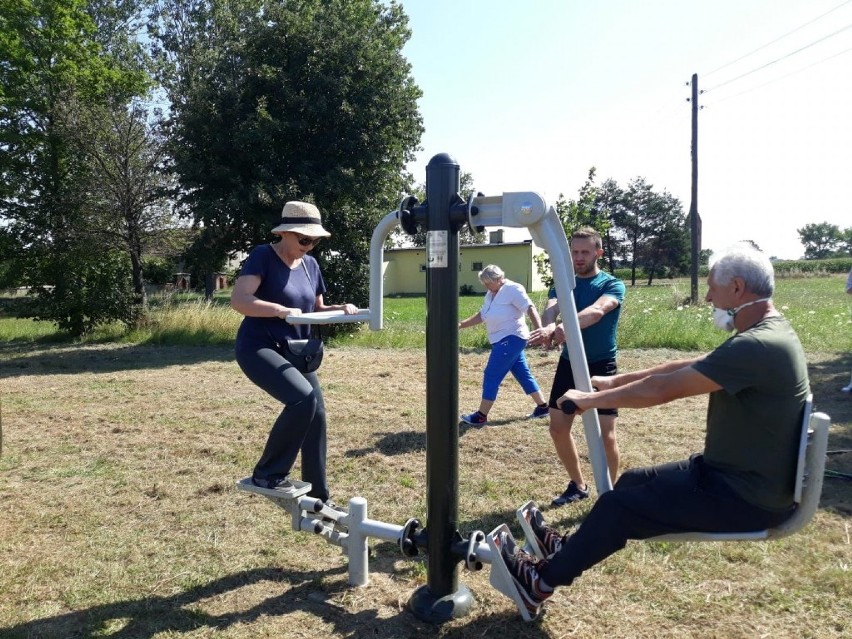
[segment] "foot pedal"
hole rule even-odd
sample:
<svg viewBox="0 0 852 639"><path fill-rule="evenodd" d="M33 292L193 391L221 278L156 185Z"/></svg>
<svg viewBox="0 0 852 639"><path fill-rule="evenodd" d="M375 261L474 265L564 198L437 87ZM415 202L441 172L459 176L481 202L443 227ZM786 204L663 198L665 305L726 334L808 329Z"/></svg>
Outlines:
<svg viewBox="0 0 852 639"><path fill-rule="evenodd" d="M293 491L285 491L260 487L253 484L251 476L238 481L236 486L239 490L259 494L274 500L294 500L308 493L312 487L312 483L296 480L289 480L293 485Z"/></svg>
<svg viewBox="0 0 852 639"><path fill-rule="evenodd" d="M507 524L501 524L487 535L486 539L492 554L489 580L492 586L504 595L510 598L515 604L524 620L530 621L538 617L538 612L532 613L528 610L502 557L500 537L502 533L506 533L513 539Z"/></svg>
<svg viewBox="0 0 852 639"><path fill-rule="evenodd" d="M516 515L524 534L526 543L523 549L527 553L535 556L540 560L545 558L538 545L532 541L535 536L530 523L530 509L536 507L535 501L529 501L516 510Z"/></svg>

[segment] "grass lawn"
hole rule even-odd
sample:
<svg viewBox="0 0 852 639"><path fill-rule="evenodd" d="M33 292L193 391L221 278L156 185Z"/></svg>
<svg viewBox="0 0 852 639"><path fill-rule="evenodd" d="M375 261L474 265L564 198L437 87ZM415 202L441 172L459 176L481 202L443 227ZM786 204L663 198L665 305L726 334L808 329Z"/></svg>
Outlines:
<svg viewBox="0 0 852 639"><path fill-rule="evenodd" d="M852 635L849 602L852 598L852 481L826 476L820 509L802 533L776 541L716 543L629 543L625 550L600 563L551 599L540 622L525 624L511 602L488 585L489 568L458 575L476 599L470 615L438 626L422 622L406 609L411 593L426 581L426 557L404 558L393 543L371 540L370 583L361 589L347 586L347 560L341 549L309 533L291 531L289 516L261 497L237 491L233 483L250 473L279 407L245 379L233 359L227 308L210 323L198 318L209 311L198 304L182 321L183 345L163 315L159 329L118 343L67 343L43 336L0 340L0 410L3 432L0 502L0 638L7 639L98 637L133 638L334 638L709 637L838 638ZM370 518L402 526L412 516L426 523L425 355L419 347L389 348L358 343L362 333L331 344L320 372L329 413L329 479L338 504L358 495L368 499ZM545 505L564 487L565 475L553 452L545 420L524 420L532 405L512 380L505 381L487 428L459 428L459 530L465 534L506 523L521 537L513 511L529 498ZM800 332L807 351L816 408L832 416L827 469L852 474L852 396L838 391L850 381L849 301L816 278L807 288L779 289L776 300ZM706 399L690 398L652 409L622 411L618 429L624 469L683 458L702 447ZM707 312L680 308L680 293L670 287L629 290L624 322L666 318L689 340L701 341ZM476 407L487 350L472 343L459 354L460 410ZM645 346L624 347L619 366L628 371L696 352ZM580 523L592 501L545 511L552 524L566 528ZM536 378L546 387L554 372L556 353L529 352ZM407 301L412 342L422 328L422 302ZM462 298L463 310L475 312L480 298ZM585 470L590 473L583 436L577 437ZM665 324L646 324L645 335L652 335Z"/></svg>
<svg viewBox="0 0 852 639"><path fill-rule="evenodd" d="M488 585L488 566L480 572L461 571L459 579L476 597L471 615L437 627L421 622L405 609L410 595L426 578L425 558L405 559L392 543L372 540L369 584L361 589L347 586L346 559L341 550L308 533L292 532L288 517L265 499L234 490L234 482L248 474L264 443L276 404L244 380L227 347L92 346L3 347L0 366L4 436L0 532L0 637L11 638L136 637L401 637L844 637L852 631L848 605L852 595L850 529L852 482L827 477L820 510L803 533L777 541L673 544L634 542L553 596L540 623L524 624L511 603ZM401 525L412 516L425 522L425 364L421 351L337 348L329 351L321 373L328 402L330 482L338 502L359 495L368 500L370 518ZM488 530L505 521L520 536L512 512L530 497L545 505L566 481L542 421L524 420L529 400L511 383L506 384L494 409L490 428L460 430L459 530ZM693 398L655 409L624 411L619 428L625 468L684 457L701 447L704 400ZM848 379L848 363L836 354L809 355L817 406L834 417L829 449L852 449L852 398L837 391ZM485 352L470 352L460 355L460 406L476 406ZM585 502L546 513L553 523L564 528L579 523L590 504ZM633 368L668 359L670 350L625 351L621 365ZM535 374L543 381L553 374L553 356L532 357ZM852 454L831 455L828 468L852 473ZM578 441L588 471L582 436Z"/></svg>

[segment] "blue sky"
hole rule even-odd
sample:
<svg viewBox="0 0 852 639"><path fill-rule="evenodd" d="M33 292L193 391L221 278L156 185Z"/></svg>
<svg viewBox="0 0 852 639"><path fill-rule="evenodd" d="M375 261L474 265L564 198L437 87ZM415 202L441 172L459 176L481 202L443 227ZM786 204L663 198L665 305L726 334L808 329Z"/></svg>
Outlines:
<svg viewBox="0 0 852 639"><path fill-rule="evenodd" d="M572 199L594 165L599 181L611 177L624 187L633 178L643 176L658 191L669 191L689 209L691 180L689 79L696 72L701 90L698 136L699 179L698 204L703 223L702 248L719 249L736 240L750 239L774 257L797 258L804 252L795 230L805 224L826 221L847 229L852 220L852 2L841 0L470 0L402 0L413 35L403 51L424 94L419 104L426 130L417 159L408 167L418 181L425 181L425 167L432 155L449 152L487 196L510 191L537 191L553 204L561 192Z"/></svg>

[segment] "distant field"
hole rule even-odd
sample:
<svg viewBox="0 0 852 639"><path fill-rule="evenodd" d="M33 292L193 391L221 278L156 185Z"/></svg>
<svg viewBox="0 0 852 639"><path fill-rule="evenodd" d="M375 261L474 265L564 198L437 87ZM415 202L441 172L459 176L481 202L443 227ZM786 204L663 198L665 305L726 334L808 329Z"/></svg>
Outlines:
<svg viewBox="0 0 852 639"><path fill-rule="evenodd" d="M618 334L619 347L623 349L644 348L671 348L681 350L710 350L723 341L725 335L712 326L710 306L702 301L707 288L702 280L699 290L700 303L696 306L689 306L690 284L688 280L674 280L652 285L628 286ZM793 323L806 350L825 352L852 352L852 297L844 293L845 276L831 275L811 278L779 278L776 283L775 304ZM420 297L385 298L385 331L374 333L364 329L353 337L342 340L341 344L376 347L387 346L425 347L425 299ZM481 326L461 331L459 335L460 346L482 348L488 347L485 329ZM462 319L474 313L481 307L482 296L464 296L459 299L459 314ZM531 295L539 308L543 308L546 297L545 292Z"/></svg>
<svg viewBox="0 0 852 639"><path fill-rule="evenodd" d="M699 290L700 304L691 307L685 303L691 293L689 280L665 280L649 287L645 285L628 286L618 337L620 349L651 348L670 348L680 350L707 350L717 346L725 336L713 327L710 317L710 307L702 301L707 289L702 280ZM232 344L241 317L227 306L228 291L218 293L212 302L206 303L197 293L152 297L150 320L129 334L119 326L103 327L84 341L91 343L118 342L128 344L150 343L179 345ZM850 314L851 297L844 293L845 277L841 275L777 278L775 305L792 321L806 351L852 353L852 321ZM365 326L331 340L334 345L378 348L424 348L425 342L426 300L422 297L384 298L384 329L374 333ZM14 317L14 300L0 298L0 341L61 342L65 339L51 324ZM462 348L488 348L485 327L479 326L459 332L459 343ZM481 307L482 295L459 297L459 320L471 315ZM539 308L543 308L547 295L542 292L531 295Z"/></svg>

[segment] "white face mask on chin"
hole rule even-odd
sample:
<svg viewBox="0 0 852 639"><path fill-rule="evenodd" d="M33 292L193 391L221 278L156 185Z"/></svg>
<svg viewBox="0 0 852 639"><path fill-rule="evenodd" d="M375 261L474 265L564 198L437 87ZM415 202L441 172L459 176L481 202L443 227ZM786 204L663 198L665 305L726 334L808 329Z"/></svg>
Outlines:
<svg viewBox="0 0 852 639"><path fill-rule="evenodd" d="M732 309L721 309L714 307L712 317L715 327L726 332L730 332L735 329L734 322L734 318L737 312L746 307L759 302L769 301L772 298L768 297L752 301Z"/></svg>

